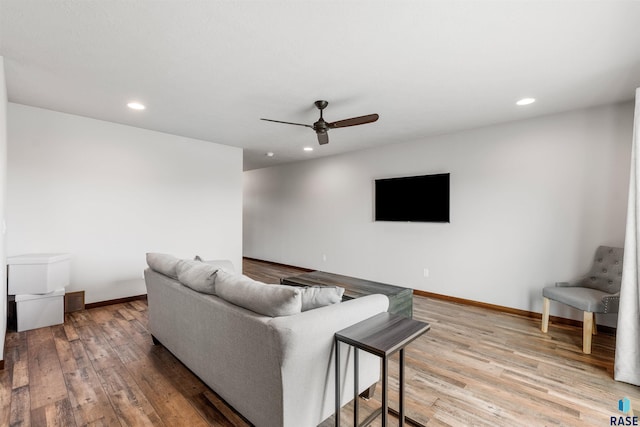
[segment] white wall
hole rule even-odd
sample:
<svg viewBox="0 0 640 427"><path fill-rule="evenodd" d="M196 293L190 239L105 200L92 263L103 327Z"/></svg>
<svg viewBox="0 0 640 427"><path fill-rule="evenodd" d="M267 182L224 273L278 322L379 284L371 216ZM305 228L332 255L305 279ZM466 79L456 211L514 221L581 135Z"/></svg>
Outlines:
<svg viewBox="0 0 640 427"><path fill-rule="evenodd" d="M7 306L6 297L7 293L6 284L6 238L4 229L5 219L6 181L7 175L6 171L7 147L7 97L6 84L4 70L4 59L0 55L0 360L4 360L4 346L7 314L6 311Z"/></svg>
<svg viewBox="0 0 640 427"><path fill-rule="evenodd" d="M623 246L633 115L632 104L626 103L498 125L310 161L245 172L244 197L244 256L355 276L446 295L531 311L541 311L541 288L557 281L568 280L587 271L596 247L601 244ZM451 172L451 224L373 222L373 182L376 178L435 173ZM581 319L576 312L553 306L554 314ZM423 269L428 268L430 277L424 278ZM616 319L604 319L604 323L614 323Z"/></svg>
<svg viewBox="0 0 640 427"><path fill-rule="evenodd" d="M85 289L87 303L147 293L142 279L146 252L166 252L182 257L193 257L196 253L207 258L225 258L240 266L242 254L242 149L15 104L8 103L8 122L7 254L66 252L73 255L71 282L68 291Z"/></svg>

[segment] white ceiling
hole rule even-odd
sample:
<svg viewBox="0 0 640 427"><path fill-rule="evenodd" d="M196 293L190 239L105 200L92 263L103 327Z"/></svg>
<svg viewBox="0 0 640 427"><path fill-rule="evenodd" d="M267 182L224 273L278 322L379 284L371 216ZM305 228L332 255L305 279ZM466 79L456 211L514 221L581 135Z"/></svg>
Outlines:
<svg viewBox="0 0 640 427"><path fill-rule="evenodd" d="M640 84L640 1L518 0L356 1L258 1L0 0L0 55L4 55L9 101L244 148L244 170L423 138L432 135L630 99ZM377 112L381 117L376 123L329 131L330 144L320 147L312 129L259 121L260 117L311 124L319 115L312 102L319 98L330 101L324 116L328 122ZM148 105L146 111L134 112L125 106L132 99ZM515 107L515 101L528 95L539 100L528 107ZM304 145L316 148L312 153L303 152ZM272 159L265 156L267 150L276 153Z"/></svg>

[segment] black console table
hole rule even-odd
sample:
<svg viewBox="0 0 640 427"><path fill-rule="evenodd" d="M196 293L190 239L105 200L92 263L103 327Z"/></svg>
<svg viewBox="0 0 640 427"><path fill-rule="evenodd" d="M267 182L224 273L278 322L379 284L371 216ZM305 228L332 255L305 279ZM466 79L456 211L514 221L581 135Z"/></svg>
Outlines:
<svg viewBox="0 0 640 427"><path fill-rule="evenodd" d="M413 297L413 290L411 289L342 275L320 271L314 271L307 273L281 279L281 284L295 286L339 286L346 289L342 300L348 300L372 294L381 294L386 295L389 299L389 312L399 314L410 318L412 317Z"/></svg>
<svg viewBox="0 0 640 427"><path fill-rule="evenodd" d="M404 349L407 345L430 329L430 324L391 313L384 312L362 321L340 331L335 334L335 423L336 427L340 427L340 342L354 346L354 427L359 426L358 399L359 386L358 381L358 350L366 351L382 358L382 407L370 415L361 425L367 425L376 417L382 413L382 427L387 427L388 403L388 360L390 356L399 351L399 406L398 413L400 426L404 425L405 418L404 407Z"/></svg>

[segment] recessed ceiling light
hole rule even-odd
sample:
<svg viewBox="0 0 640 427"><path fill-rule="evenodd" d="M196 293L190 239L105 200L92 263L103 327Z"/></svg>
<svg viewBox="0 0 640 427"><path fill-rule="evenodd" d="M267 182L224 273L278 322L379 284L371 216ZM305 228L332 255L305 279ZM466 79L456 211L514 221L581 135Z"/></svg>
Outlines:
<svg viewBox="0 0 640 427"><path fill-rule="evenodd" d="M516 102L516 105L521 106L528 105L533 103L537 100L534 98L524 98L522 99L521 99Z"/></svg>
<svg viewBox="0 0 640 427"><path fill-rule="evenodd" d="M136 110L143 110L146 108L145 105L142 104L138 102L130 102L126 105L130 108Z"/></svg>
<svg viewBox="0 0 640 427"><path fill-rule="evenodd" d="M274 157L275 154L272 152L267 152L266 155L268 157Z"/></svg>
<svg viewBox="0 0 640 427"><path fill-rule="evenodd" d="M304 147L304 151L310 152L314 150L313 149L312 147Z"/></svg>

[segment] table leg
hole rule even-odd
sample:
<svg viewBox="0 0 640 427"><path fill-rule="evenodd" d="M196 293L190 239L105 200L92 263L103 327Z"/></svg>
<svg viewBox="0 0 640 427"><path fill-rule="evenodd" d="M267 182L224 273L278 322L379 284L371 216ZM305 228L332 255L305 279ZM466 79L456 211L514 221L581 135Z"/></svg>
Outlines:
<svg viewBox="0 0 640 427"><path fill-rule="evenodd" d="M388 359L385 355L382 359L382 427L387 427L388 409Z"/></svg>
<svg viewBox="0 0 640 427"><path fill-rule="evenodd" d="M334 341L335 349L335 427L340 427L340 391L340 357L339 342L336 338Z"/></svg>
<svg viewBox="0 0 640 427"><path fill-rule="evenodd" d="M359 389L358 379L359 375L358 376L359 370L359 358L358 349L354 347L354 427L358 427L359 423L358 393Z"/></svg>
<svg viewBox="0 0 640 427"><path fill-rule="evenodd" d="M404 414L405 410L404 403L404 359L404 347L399 352L399 426L403 427L404 423Z"/></svg>

